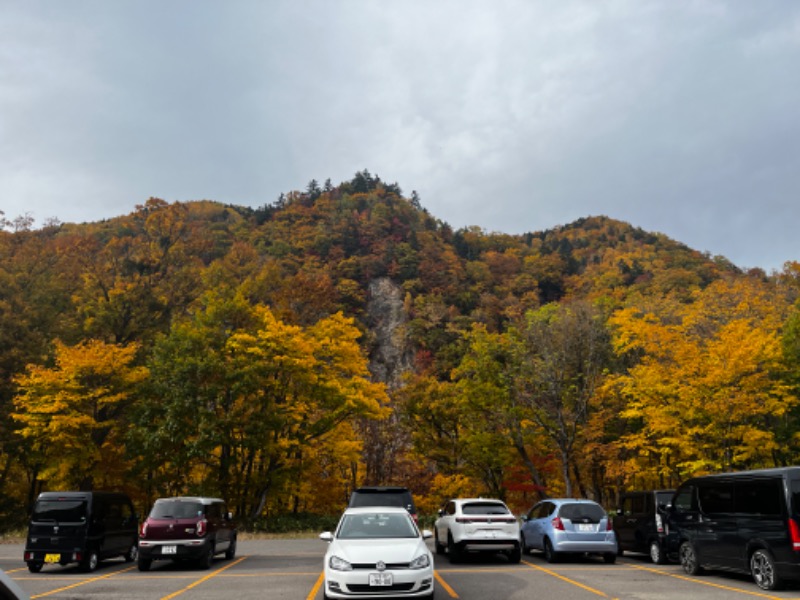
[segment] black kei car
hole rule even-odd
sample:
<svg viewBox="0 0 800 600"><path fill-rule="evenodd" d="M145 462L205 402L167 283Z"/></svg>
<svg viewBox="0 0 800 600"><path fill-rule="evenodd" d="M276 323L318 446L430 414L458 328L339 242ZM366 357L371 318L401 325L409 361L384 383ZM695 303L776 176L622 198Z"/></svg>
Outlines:
<svg viewBox="0 0 800 600"><path fill-rule="evenodd" d="M71 491L67 492L43 492L38 497L32 511L24 553L24 559L30 572L37 573L47 564L65 565L76 562L86 572L94 571L101 560L121 556L127 561L135 561L138 553L138 520L129 497L123 493L92 491Z"/></svg>
<svg viewBox="0 0 800 600"><path fill-rule="evenodd" d="M613 527L617 535L618 553L631 552L648 554L654 564L665 564L668 560L667 535L667 510L671 502L674 490L650 490L648 491L634 491L621 494L619 506L613 519Z"/></svg>

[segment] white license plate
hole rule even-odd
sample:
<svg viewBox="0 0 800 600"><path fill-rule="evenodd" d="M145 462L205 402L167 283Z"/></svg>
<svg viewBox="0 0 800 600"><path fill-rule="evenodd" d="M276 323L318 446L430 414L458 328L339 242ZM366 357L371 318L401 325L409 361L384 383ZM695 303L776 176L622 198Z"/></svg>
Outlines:
<svg viewBox="0 0 800 600"><path fill-rule="evenodd" d="M594 532L595 530L595 526L591 524L578 524L577 527L577 531L590 532Z"/></svg>
<svg viewBox="0 0 800 600"><path fill-rule="evenodd" d="M174 546L162 546L162 554L176 554L177 551L177 547L173 545Z"/></svg>
<svg viewBox="0 0 800 600"><path fill-rule="evenodd" d="M391 586L393 583L393 575L390 573L369 573L369 586Z"/></svg>

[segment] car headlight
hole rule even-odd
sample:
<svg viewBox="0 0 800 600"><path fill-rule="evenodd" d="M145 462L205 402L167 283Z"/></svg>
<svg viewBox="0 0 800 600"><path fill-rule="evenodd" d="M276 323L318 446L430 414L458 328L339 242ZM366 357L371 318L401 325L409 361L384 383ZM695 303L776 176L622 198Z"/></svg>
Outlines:
<svg viewBox="0 0 800 600"><path fill-rule="evenodd" d="M430 560L428 554L423 554L418 557L409 563L409 569L422 569L430 566Z"/></svg>
<svg viewBox="0 0 800 600"><path fill-rule="evenodd" d="M345 571L352 571L352 565L347 561L343 559L336 556L331 556L329 560L329 564L330 568L334 570Z"/></svg>

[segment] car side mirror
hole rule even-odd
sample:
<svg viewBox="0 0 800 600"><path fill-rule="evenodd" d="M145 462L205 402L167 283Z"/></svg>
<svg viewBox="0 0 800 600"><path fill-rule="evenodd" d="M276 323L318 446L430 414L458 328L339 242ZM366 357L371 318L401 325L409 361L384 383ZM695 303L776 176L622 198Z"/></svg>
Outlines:
<svg viewBox="0 0 800 600"><path fill-rule="evenodd" d="M231 512L227 512L226 514L226 518L228 521L232 521L233 520L233 516Z"/></svg>
<svg viewBox="0 0 800 600"><path fill-rule="evenodd" d="M439 509L437 512L438 516L440 517L444 516L444 509Z"/></svg>
<svg viewBox="0 0 800 600"><path fill-rule="evenodd" d="M333 534L330 532L324 532L319 535L320 540L327 542L329 542L333 541Z"/></svg>
<svg viewBox="0 0 800 600"><path fill-rule="evenodd" d="M422 534L423 539L428 539L432 537L433 537L433 533L429 530L427 529L423 529Z"/></svg>
<svg viewBox="0 0 800 600"><path fill-rule="evenodd" d="M616 515L618 516L622 516L623 514L623 509L619 508L616 511Z"/></svg>

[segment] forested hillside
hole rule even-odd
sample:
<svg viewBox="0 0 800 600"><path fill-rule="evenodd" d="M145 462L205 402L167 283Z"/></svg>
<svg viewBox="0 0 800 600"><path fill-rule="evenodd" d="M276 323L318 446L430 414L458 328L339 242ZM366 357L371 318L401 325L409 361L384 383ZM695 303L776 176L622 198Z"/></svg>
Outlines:
<svg viewBox="0 0 800 600"><path fill-rule="evenodd" d="M129 492L143 511L160 494L199 493L224 496L241 518L251 523L289 512L337 513L354 486L365 482L411 486L424 513L450 495L491 494L521 509L541 495L587 495L611 506L616 493L632 487L671 486L693 473L800 463L800 364L800 263L787 263L782 273L742 272L722 257L709 257L671 239L604 216L593 216L546 231L515 235L449 227L423 208L418 197L365 171L336 186L315 182L256 210L210 202L168 203L153 197L129 215L97 223L31 225L29 218L6 215L0 235L0 507L4 527L17 526L32 498L42 489L115 488Z"/></svg>

